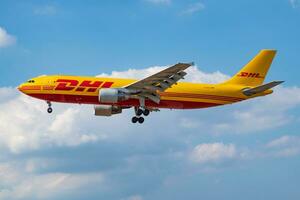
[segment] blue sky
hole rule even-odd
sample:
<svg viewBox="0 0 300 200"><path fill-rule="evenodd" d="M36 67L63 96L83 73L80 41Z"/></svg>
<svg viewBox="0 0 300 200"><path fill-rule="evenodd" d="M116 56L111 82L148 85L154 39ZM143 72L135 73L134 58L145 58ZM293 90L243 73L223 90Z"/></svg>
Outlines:
<svg viewBox="0 0 300 200"><path fill-rule="evenodd" d="M6 79L1 80L0 85L16 85L21 81L37 74L67 73L92 75L103 72L109 72L113 69L118 70L125 70L130 67L135 68L147 67L153 65L165 65L180 61L194 61L204 70L210 72L218 70L231 75L261 48L273 48L278 49L279 55L274 64L274 72L269 76L280 77L290 79L289 83L294 85L297 78L297 57L299 50L298 40L300 32L298 27L299 19L299 9L297 5L294 9L289 0L252 1L235 2L202 1L203 7L193 13L183 13L199 1L171 1L167 3L151 3L146 0L136 1L90 1L86 4L79 1L68 2L54 1L2 1L0 10L1 26L17 38L17 44L5 50L1 49L1 63ZM9 77L13 74L18 77L13 80ZM15 75L14 71L21 72Z"/></svg>
<svg viewBox="0 0 300 200"><path fill-rule="evenodd" d="M236 1L198 0L168 0L90 1L0 1L0 8L0 160L0 199L104 199L137 200L160 199L299 199L300 159L300 112L299 54L300 50L300 2L296 0ZM272 95L235 105L201 110L185 111L164 111L151 114L143 126L135 126L129 123L133 110L109 118L93 117L93 107L85 106L54 104L54 114L48 116L45 103L20 94L14 87L32 77L43 74L108 75L140 78L167 65L187 61L194 61L197 66L190 70L188 80L195 82L218 82L232 76L262 48L278 49L278 53L266 80L285 80L284 85L277 88Z"/></svg>

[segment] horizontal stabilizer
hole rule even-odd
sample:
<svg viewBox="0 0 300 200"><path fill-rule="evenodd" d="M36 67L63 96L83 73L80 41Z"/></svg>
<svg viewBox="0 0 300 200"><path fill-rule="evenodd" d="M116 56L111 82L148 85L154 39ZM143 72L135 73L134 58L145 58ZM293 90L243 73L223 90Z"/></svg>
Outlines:
<svg viewBox="0 0 300 200"><path fill-rule="evenodd" d="M247 96L251 96L265 91L274 87L284 82L285 81L272 81L272 82L262 85L260 85L260 86L249 89L247 89L243 90L243 94Z"/></svg>

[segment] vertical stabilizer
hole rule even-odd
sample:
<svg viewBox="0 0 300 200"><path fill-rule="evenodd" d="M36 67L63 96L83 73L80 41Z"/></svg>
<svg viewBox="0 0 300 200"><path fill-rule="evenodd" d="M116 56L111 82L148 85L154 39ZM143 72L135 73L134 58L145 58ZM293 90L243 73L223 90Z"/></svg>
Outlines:
<svg viewBox="0 0 300 200"><path fill-rule="evenodd" d="M229 84L236 84L248 86L257 86L263 84L265 78L269 69L273 59L276 53L276 50L262 50L247 64L236 74L230 79L224 83Z"/></svg>

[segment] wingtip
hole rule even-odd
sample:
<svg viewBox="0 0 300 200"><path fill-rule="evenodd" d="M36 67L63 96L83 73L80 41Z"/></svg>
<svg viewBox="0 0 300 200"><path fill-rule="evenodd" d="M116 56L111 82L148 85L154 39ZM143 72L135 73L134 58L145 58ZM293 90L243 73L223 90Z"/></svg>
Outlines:
<svg viewBox="0 0 300 200"><path fill-rule="evenodd" d="M194 62L184 63L186 62L180 62L176 64L182 64L192 66L196 65L195 64Z"/></svg>

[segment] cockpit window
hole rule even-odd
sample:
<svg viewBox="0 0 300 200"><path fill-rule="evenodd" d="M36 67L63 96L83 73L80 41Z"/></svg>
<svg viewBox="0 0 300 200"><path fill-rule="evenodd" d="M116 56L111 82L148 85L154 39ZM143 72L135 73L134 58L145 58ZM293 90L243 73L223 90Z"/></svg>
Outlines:
<svg viewBox="0 0 300 200"><path fill-rule="evenodd" d="M30 83L34 83L36 81L33 80L29 80L26 82Z"/></svg>

